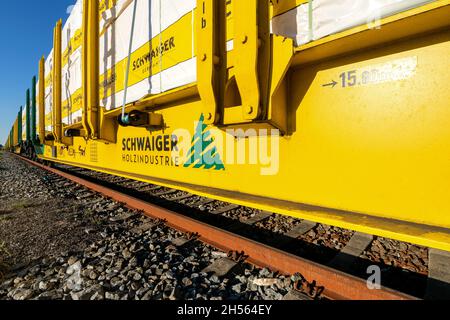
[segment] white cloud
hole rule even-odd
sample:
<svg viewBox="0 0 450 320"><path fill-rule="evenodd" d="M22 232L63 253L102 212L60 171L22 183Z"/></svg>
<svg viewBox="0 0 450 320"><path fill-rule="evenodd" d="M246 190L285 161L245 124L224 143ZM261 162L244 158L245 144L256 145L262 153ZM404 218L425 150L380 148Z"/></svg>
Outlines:
<svg viewBox="0 0 450 320"><path fill-rule="evenodd" d="M75 5L71 5L67 7L66 12L69 16L70 15Z"/></svg>

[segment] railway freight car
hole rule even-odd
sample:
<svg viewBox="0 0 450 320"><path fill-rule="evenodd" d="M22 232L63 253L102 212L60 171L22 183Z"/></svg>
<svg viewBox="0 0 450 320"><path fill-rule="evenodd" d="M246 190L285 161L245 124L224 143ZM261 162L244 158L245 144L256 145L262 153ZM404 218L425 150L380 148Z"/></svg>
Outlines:
<svg viewBox="0 0 450 320"><path fill-rule="evenodd" d="M78 2L66 24L57 23L54 32L54 46L51 54L40 62L38 98L39 110L39 131L38 156L43 161L72 165L174 188L220 200L327 224L450 251L450 117L448 81L450 64L450 1L400 0L343 1L321 0L251 0L241 1L209 0L119 1L107 4L86 0Z"/></svg>
<svg viewBox="0 0 450 320"><path fill-rule="evenodd" d="M11 130L5 143L5 147L12 152L26 156L30 158L35 158L37 152L41 147L38 140L37 131L38 130L36 115L36 91L32 89L33 91L27 90L25 108L20 106L18 114L13 127ZM33 85L35 88L36 78L33 78Z"/></svg>

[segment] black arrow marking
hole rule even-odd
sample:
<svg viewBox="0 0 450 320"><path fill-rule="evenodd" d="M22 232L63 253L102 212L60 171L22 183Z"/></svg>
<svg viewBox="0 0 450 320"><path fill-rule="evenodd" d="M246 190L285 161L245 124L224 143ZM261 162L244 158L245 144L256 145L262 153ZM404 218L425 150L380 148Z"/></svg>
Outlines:
<svg viewBox="0 0 450 320"><path fill-rule="evenodd" d="M325 84L321 86L323 87L330 87L334 88L338 83L337 82L333 80L331 83Z"/></svg>

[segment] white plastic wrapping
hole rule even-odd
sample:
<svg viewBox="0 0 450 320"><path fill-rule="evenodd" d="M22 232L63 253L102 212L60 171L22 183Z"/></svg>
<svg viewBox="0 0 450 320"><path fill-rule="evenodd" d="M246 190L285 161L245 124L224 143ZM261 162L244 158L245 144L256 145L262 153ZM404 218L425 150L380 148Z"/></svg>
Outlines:
<svg viewBox="0 0 450 320"><path fill-rule="evenodd" d="M26 107L23 107L22 112L22 130L22 134L21 138L23 142L24 141L26 140L26 124L27 118Z"/></svg>
<svg viewBox="0 0 450 320"><path fill-rule="evenodd" d="M310 0L312 1L301 5L289 11L274 18L272 24L273 33L294 39L297 45L301 45L348 29L366 24L372 23L378 20L434 1L432 0L341 0L337 1L333 0Z"/></svg>
<svg viewBox="0 0 450 320"><path fill-rule="evenodd" d="M137 0L137 14L133 41L127 98L127 103L134 102L150 94L158 94L196 81L196 64L194 44L194 10L196 6L196 0ZM124 93L126 66L131 30L134 1L118 0L114 6L110 7L115 1L107 0L108 4L102 8L100 18L100 89L101 105L110 110L122 106ZM82 40L83 0L77 0L62 30L62 121L66 126L82 121ZM45 64L45 121L46 131L52 131L52 89L53 50L48 57Z"/></svg>
<svg viewBox="0 0 450 320"><path fill-rule="evenodd" d="M62 80L62 122L66 125L70 125L75 123L81 121L82 95L82 49L81 45L82 39L82 18L83 0L78 0L74 6L62 30L62 49L63 57L61 82Z"/></svg>
<svg viewBox="0 0 450 320"><path fill-rule="evenodd" d="M161 0L155 1L137 0L137 13L133 40L131 62L126 103L134 102L150 94L158 94L196 81L196 63L194 47L194 10L196 6L196 0ZM118 2L114 10L105 11L104 16L113 19L114 23L108 26L100 41L101 105L110 110L122 106L124 93L126 68L131 30L134 4L128 5L118 18L114 18L114 14L120 13L124 0Z"/></svg>
<svg viewBox="0 0 450 320"><path fill-rule="evenodd" d="M38 79L36 85L35 90L37 91L35 91L37 95L36 100L36 133L37 137L39 135L40 123L40 115L39 108L40 108L38 96L39 94L39 81Z"/></svg>
<svg viewBox="0 0 450 320"><path fill-rule="evenodd" d="M308 2L299 6L287 12L280 15L273 17L271 25L272 33L296 40L297 45L308 43L312 40L310 34L310 25L309 12L310 6Z"/></svg>
<svg viewBox="0 0 450 320"><path fill-rule="evenodd" d="M52 75L53 65L53 48L45 62L45 129L47 132L51 132L53 127L52 113L53 107L52 95L53 93Z"/></svg>
<svg viewBox="0 0 450 320"><path fill-rule="evenodd" d="M316 40L335 33L354 27L371 23L385 17L387 17L416 7L432 1L429 0L340 0L340 2L328 0L313 0L313 39Z"/></svg>

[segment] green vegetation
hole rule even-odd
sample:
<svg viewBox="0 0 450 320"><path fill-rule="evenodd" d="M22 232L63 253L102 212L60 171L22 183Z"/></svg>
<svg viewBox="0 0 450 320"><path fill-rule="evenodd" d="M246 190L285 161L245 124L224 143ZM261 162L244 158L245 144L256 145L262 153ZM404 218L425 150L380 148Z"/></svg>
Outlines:
<svg viewBox="0 0 450 320"><path fill-rule="evenodd" d="M31 208L39 206L40 205L31 201L20 201L11 206L11 210L19 210L24 209Z"/></svg>

